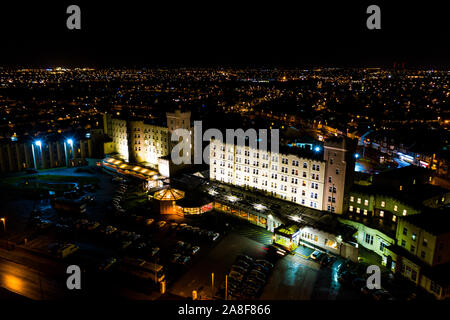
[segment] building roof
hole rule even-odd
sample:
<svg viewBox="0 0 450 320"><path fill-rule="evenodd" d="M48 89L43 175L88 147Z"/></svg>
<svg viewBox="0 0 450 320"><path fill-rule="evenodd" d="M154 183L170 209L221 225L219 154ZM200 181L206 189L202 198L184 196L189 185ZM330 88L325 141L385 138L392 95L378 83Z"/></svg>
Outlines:
<svg viewBox="0 0 450 320"><path fill-rule="evenodd" d="M392 180L408 180L413 177L420 177L425 175L430 172L429 171L429 170L422 167L411 165L400 168L397 168L380 172L377 176L377 178L382 178Z"/></svg>
<svg viewBox="0 0 450 320"><path fill-rule="evenodd" d="M275 233L284 235L288 237L292 236L294 234L300 230L300 226L299 226L295 224L290 224L288 225L282 225L278 227L275 229Z"/></svg>
<svg viewBox="0 0 450 320"><path fill-rule="evenodd" d="M369 195L380 195L394 198L404 203L412 206L417 207L418 210L423 208L423 202L434 197L443 195L448 193L449 191L441 187L433 185L427 184L417 184L412 186L406 187L401 191L395 188L389 188L385 186L374 184L367 186L356 184L351 187L352 192L368 194Z"/></svg>
<svg viewBox="0 0 450 320"><path fill-rule="evenodd" d="M420 214L402 217L400 218L405 221L432 234L437 235L448 233L450 233L450 211L448 208L444 210L431 210L424 212Z"/></svg>
<svg viewBox="0 0 450 320"><path fill-rule="evenodd" d="M177 189L169 188L165 188L161 190L154 193L154 197L156 200L163 201L173 201L178 200L183 198L185 194L183 191Z"/></svg>

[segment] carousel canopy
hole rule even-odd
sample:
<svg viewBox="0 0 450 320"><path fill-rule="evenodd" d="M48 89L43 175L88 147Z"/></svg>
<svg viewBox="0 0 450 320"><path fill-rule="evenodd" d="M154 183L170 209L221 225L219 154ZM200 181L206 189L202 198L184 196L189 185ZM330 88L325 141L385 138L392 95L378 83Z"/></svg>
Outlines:
<svg viewBox="0 0 450 320"><path fill-rule="evenodd" d="M154 197L156 200L165 201L173 201L178 200L184 198L185 193L182 191L177 189L167 188L162 190L155 192Z"/></svg>

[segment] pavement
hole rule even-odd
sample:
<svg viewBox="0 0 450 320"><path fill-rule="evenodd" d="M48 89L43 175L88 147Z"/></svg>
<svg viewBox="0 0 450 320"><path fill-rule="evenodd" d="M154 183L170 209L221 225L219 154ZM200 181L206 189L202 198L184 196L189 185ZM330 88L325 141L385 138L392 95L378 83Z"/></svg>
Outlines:
<svg viewBox="0 0 450 320"><path fill-rule="evenodd" d="M267 283L261 296L261 300L309 300L312 294L314 287L314 283L316 282L320 269L318 264L314 262L306 260L296 255L288 255L278 261Z"/></svg>
<svg viewBox="0 0 450 320"><path fill-rule="evenodd" d="M203 257L195 263L192 266L180 279L169 288L168 293L187 298L192 297L192 291L197 289L198 297L211 297L212 287L211 289L212 279L211 273L214 273L215 283L215 289L218 289L221 284L225 281L225 277L235 260L236 256L240 254L246 254L254 257L263 258L266 254L265 246L260 243L245 237L238 234L232 233L223 238L221 242L209 252L209 254Z"/></svg>

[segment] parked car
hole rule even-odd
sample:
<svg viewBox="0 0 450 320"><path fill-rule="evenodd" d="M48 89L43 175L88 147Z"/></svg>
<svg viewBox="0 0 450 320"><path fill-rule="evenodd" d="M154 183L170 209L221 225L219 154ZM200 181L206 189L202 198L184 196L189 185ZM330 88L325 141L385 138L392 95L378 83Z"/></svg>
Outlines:
<svg viewBox="0 0 450 320"><path fill-rule="evenodd" d="M244 275L240 273L235 271L231 271L229 275L230 278L233 278L239 281L242 281L244 277Z"/></svg>
<svg viewBox="0 0 450 320"><path fill-rule="evenodd" d="M263 287L265 285L265 281L261 279L255 278L257 277L251 277L253 278L249 278L248 277L247 282L252 284L258 287Z"/></svg>
<svg viewBox="0 0 450 320"><path fill-rule="evenodd" d="M235 265L243 267L245 269L249 269L250 265L246 262L242 260L239 260L235 262Z"/></svg>
<svg viewBox="0 0 450 320"><path fill-rule="evenodd" d="M242 274L246 274L248 270L242 267L243 266L234 265L231 267L231 271L235 271L238 272Z"/></svg>
<svg viewBox="0 0 450 320"><path fill-rule="evenodd" d="M187 265L191 260L191 257L189 256L185 256L181 258L179 262L183 265Z"/></svg>
<svg viewBox="0 0 450 320"><path fill-rule="evenodd" d="M323 266L328 266L330 264L331 260L331 259L327 254L323 254L319 261L322 267Z"/></svg>
<svg viewBox="0 0 450 320"><path fill-rule="evenodd" d="M106 235L110 235L117 231L118 229L115 227L109 225L109 227L108 225L105 229L105 233Z"/></svg>
<svg viewBox="0 0 450 320"><path fill-rule="evenodd" d="M171 263L177 263L181 257L181 254L176 253L174 254L173 254L170 260Z"/></svg>
<svg viewBox="0 0 450 320"><path fill-rule="evenodd" d="M254 266L254 270L257 270L265 274L268 274L270 270L269 268L264 266L264 265L257 263L255 263Z"/></svg>
<svg viewBox="0 0 450 320"><path fill-rule="evenodd" d="M238 255L237 258L237 260L241 260L247 262L248 264L252 264L254 263L254 259L249 256L245 255Z"/></svg>
<svg viewBox="0 0 450 320"><path fill-rule="evenodd" d="M263 277L259 274L254 273L250 273L247 279L248 281L252 280L258 282L262 282L260 283L264 282L265 284L265 278Z"/></svg>
<svg viewBox="0 0 450 320"><path fill-rule="evenodd" d="M199 246L195 246L191 248L191 253L192 255L196 255L200 250L200 247Z"/></svg>
<svg viewBox="0 0 450 320"><path fill-rule="evenodd" d="M167 221L159 221L157 224L158 228L162 229L167 223L165 222Z"/></svg>
<svg viewBox="0 0 450 320"><path fill-rule="evenodd" d="M317 251L315 251L311 254L311 258L317 261L320 259L323 254L321 251L315 250Z"/></svg>
<svg viewBox="0 0 450 320"><path fill-rule="evenodd" d="M113 265L117 263L117 259L113 257L106 259L105 261L100 264L99 269L101 271L106 271L110 269Z"/></svg>
<svg viewBox="0 0 450 320"><path fill-rule="evenodd" d="M261 265L257 264L256 266L255 264L252 270L260 272L264 274L264 275L268 275L270 271L269 269L264 267Z"/></svg>
<svg viewBox="0 0 450 320"><path fill-rule="evenodd" d="M211 237L210 239L213 241L216 241L220 236L220 234L218 233L214 233Z"/></svg>
<svg viewBox="0 0 450 320"><path fill-rule="evenodd" d="M124 250L128 248L132 243L131 241L122 241L120 245L120 249Z"/></svg>
<svg viewBox="0 0 450 320"><path fill-rule="evenodd" d="M175 245L174 249L175 249L176 252L182 252L184 250L185 246L185 242L181 241L178 241Z"/></svg>
<svg viewBox="0 0 450 320"><path fill-rule="evenodd" d="M252 271L251 269L250 275L254 275L261 278L261 279L265 280L266 276L266 274L258 270L254 269Z"/></svg>
<svg viewBox="0 0 450 320"><path fill-rule="evenodd" d="M390 300L395 300L391 294L387 291L383 289L379 289L372 293L372 297L373 299L378 301L383 300L383 301Z"/></svg>
<svg viewBox="0 0 450 320"><path fill-rule="evenodd" d="M274 265L268 261L264 259L258 259L254 262L257 264L259 264L269 269L273 269L274 267Z"/></svg>
<svg viewBox="0 0 450 320"><path fill-rule="evenodd" d="M160 248L158 247L152 247L150 253L151 251L151 256L155 256L160 250Z"/></svg>

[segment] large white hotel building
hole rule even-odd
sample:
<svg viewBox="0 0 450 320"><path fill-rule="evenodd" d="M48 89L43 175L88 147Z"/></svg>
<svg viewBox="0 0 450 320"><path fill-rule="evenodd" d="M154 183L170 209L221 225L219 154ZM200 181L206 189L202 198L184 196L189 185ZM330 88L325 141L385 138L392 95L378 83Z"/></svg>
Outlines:
<svg viewBox="0 0 450 320"><path fill-rule="evenodd" d="M352 175L354 168L354 144L343 138L333 138L326 141L323 147L316 150L310 150L293 147L281 147L278 153L272 153L268 150L253 149L249 146L242 146L235 144L230 144L217 140L212 140L210 148L210 179L234 185L260 190L276 197L308 207L340 214L344 212L344 208L347 204L345 197L352 181Z"/></svg>
<svg viewBox="0 0 450 320"><path fill-rule="evenodd" d="M174 130L181 128L191 130L190 118L191 114L189 111L182 111L177 109L173 112L166 112L166 119L155 122L150 119L122 119L109 114L104 114L104 131L110 137L112 141L105 153L117 153L117 156L127 162L134 163L141 163L158 169L160 163L160 159L169 155L173 146L171 139L171 135Z"/></svg>

